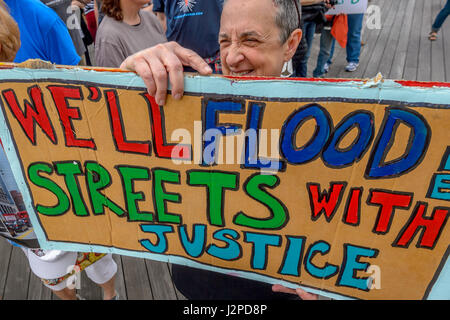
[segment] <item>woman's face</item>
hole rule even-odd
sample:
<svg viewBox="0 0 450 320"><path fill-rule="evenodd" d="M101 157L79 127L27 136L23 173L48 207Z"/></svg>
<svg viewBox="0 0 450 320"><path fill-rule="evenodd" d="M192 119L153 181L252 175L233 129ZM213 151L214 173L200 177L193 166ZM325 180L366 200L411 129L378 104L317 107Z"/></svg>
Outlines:
<svg viewBox="0 0 450 320"><path fill-rule="evenodd" d="M275 24L275 8L271 0L228 0L223 9L219 34L219 40L221 55L222 68L225 75L237 76L280 76L284 63L290 59L295 52L297 45L293 46L289 40L281 44L280 37L281 29ZM301 36L301 31L297 30L300 35L299 40Z"/></svg>

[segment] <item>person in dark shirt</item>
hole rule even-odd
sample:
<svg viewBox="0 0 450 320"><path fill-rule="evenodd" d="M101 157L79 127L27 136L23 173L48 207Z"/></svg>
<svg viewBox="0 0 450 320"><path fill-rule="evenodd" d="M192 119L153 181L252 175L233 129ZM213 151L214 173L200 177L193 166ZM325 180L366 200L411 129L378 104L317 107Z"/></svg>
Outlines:
<svg viewBox="0 0 450 320"><path fill-rule="evenodd" d="M223 0L197 0L193 1L167 0L153 0L153 9L166 31L166 36L169 41L175 41L183 47L190 49L194 51L207 61L216 72L220 72L220 59L218 39L220 20L223 4ZM184 71L195 71L188 68Z"/></svg>

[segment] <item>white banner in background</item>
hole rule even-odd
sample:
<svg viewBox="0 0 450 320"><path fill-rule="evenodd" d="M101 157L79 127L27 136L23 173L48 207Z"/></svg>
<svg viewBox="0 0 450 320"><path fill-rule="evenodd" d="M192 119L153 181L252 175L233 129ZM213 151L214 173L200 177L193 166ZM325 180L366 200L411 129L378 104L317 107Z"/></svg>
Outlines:
<svg viewBox="0 0 450 320"><path fill-rule="evenodd" d="M365 13L367 9L368 0L338 0L337 3L334 8L329 10L326 14L331 15L342 14L340 13L348 14L352 14Z"/></svg>

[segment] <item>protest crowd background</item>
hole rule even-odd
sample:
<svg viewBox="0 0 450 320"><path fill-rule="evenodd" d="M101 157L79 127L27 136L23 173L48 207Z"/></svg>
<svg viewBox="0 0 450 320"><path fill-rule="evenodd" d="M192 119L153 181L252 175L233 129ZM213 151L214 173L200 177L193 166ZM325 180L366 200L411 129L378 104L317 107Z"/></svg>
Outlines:
<svg viewBox="0 0 450 320"><path fill-rule="evenodd" d="M21 63L29 59L39 59L60 65L119 68L126 58L146 48L172 41L199 54L217 75L222 72L218 39L223 0L172 1L166 0L0 0L1 10L0 40L2 45L0 52L2 62ZM450 0L369 0L366 13L327 15L327 11L333 6L333 1L302 0L300 5L303 36L295 55L283 68L282 77L331 78L351 78L360 79L376 77L380 72L385 78L430 81L450 81L450 70L448 60L450 49L450 23L444 20L450 12ZM82 294L64 288L65 270L76 259L90 260L88 256L59 252L55 260L60 264L55 270L50 266L51 272L39 263L39 258L49 253L36 250L21 249L0 238L0 299L23 299L23 293L15 292L21 282L27 282L25 296L31 299L186 299L172 283L170 264L110 255L95 258L82 276ZM206 14L200 19L192 19L187 15L194 6L199 6ZM11 209L1 204L2 214ZM192 68L185 67L185 72L196 72ZM13 261L20 261L20 267L15 268ZM19 210L20 200L12 210ZM9 269L10 278L3 277ZM0 190L9 189L2 183ZM318 298L313 295L302 298ZM15 281L13 273L20 279ZM94 285L87 277L100 286ZM145 279L139 278L144 273Z"/></svg>

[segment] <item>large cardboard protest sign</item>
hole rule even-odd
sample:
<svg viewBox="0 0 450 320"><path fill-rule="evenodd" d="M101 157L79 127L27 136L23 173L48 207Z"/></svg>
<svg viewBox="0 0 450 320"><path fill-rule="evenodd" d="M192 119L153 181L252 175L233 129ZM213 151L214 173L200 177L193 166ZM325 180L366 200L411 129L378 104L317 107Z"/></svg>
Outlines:
<svg viewBox="0 0 450 320"><path fill-rule="evenodd" d="M0 71L1 123L0 135L24 197L41 247L52 249L109 252L183 264L288 286L302 285L306 290L340 298L383 299L420 299L448 297L449 272L450 158L450 89L448 84L329 80L261 79L185 76L185 96L178 102L169 97L165 106L159 106L147 92L141 79L132 73L104 72L77 69L31 70L16 69Z"/></svg>

